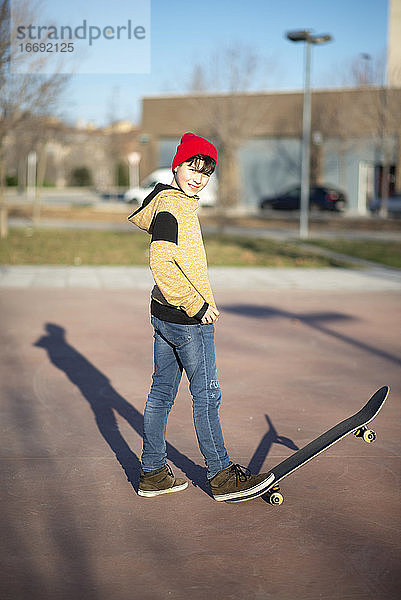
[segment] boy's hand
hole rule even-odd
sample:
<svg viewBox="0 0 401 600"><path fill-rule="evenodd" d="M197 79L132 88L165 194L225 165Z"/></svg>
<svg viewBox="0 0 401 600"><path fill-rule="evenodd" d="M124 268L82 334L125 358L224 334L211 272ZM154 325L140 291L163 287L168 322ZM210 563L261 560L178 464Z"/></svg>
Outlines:
<svg viewBox="0 0 401 600"><path fill-rule="evenodd" d="M218 320L220 312L214 307L210 305L209 306L201 321L202 324L214 323Z"/></svg>

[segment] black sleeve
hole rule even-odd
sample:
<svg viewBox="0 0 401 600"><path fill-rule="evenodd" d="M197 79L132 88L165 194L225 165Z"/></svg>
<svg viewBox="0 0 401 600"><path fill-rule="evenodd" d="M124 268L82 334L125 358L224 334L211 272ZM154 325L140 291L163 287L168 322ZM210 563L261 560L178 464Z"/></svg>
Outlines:
<svg viewBox="0 0 401 600"><path fill-rule="evenodd" d="M151 241L168 241L173 243L178 244L178 224L177 220L174 215L168 212L162 211L157 214L153 223L152 232L152 237Z"/></svg>

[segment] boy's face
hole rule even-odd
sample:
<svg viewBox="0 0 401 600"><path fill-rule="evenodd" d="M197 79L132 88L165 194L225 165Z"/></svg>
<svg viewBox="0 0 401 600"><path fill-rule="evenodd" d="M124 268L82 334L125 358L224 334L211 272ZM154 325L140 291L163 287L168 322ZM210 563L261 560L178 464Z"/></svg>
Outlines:
<svg viewBox="0 0 401 600"><path fill-rule="evenodd" d="M198 160L198 164L190 164L186 162L183 163L176 168L174 174L174 179L172 183L173 188L177 186L189 196L193 196L199 193L207 184L210 178L210 176L199 171L202 167Z"/></svg>

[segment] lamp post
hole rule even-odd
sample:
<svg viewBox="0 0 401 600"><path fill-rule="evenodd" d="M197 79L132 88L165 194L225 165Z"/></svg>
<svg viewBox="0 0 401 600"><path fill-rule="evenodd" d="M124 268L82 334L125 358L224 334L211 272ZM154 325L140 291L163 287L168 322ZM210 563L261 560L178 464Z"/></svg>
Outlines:
<svg viewBox="0 0 401 600"><path fill-rule="evenodd" d="M129 188L137 187L139 184L139 165L141 158L141 154L138 152L132 152L126 156L129 164Z"/></svg>
<svg viewBox="0 0 401 600"><path fill-rule="evenodd" d="M310 82L311 44L322 44L332 40L332 36L328 34L312 35L310 30L298 30L285 33L287 39L294 42L305 42L304 81L303 116L302 150L301 159L301 192L300 215L300 228L299 232L300 238L304 239L308 238L308 220L310 185L310 148L311 126L311 101Z"/></svg>

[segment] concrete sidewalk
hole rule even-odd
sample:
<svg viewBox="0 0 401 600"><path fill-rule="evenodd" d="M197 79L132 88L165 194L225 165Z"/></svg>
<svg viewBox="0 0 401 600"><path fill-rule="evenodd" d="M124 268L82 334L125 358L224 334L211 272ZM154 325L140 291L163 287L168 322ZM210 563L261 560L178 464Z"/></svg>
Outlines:
<svg viewBox="0 0 401 600"><path fill-rule="evenodd" d="M211 283L214 290L239 289L265 290L284 289L376 291L401 291L401 270L386 268L351 269L337 268L275 268L213 267L209 269ZM96 267L88 266L4 266L0 266L0 288L17 288L21 289L40 288L79 288L102 289L150 289L153 284L151 272L147 267L103 266Z"/></svg>

